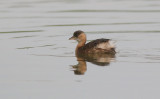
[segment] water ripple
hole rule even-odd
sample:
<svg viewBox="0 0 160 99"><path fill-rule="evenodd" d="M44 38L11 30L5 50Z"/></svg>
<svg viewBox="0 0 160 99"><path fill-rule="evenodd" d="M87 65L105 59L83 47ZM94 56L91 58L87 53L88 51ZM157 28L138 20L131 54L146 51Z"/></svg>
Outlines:
<svg viewBox="0 0 160 99"><path fill-rule="evenodd" d="M35 47L23 47L21 48L16 48L19 49L30 49Z"/></svg>
<svg viewBox="0 0 160 99"><path fill-rule="evenodd" d="M45 45L32 47L30 46L31 47L27 47L17 48L18 49L28 49L40 47L46 47L55 46L57 44L47 44ZM56 49L56 48L55 47L55 49Z"/></svg>
<svg viewBox="0 0 160 99"><path fill-rule="evenodd" d="M18 38L28 38L33 37L37 37L37 35L31 35L29 36L22 36L14 37L12 37L17 39Z"/></svg>
<svg viewBox="0 0 160 99"><path fill-rule="evenodd" d="M32 30L30 31L10 31L0 32L0 34L7 33L22 33L35 32L42 32L44 30Z"/></svg>
<svg viewBox="0 0 160 99"><path fill-rule="evenodd" d="M32 54L30 55L39 56L47 56L60 57L76 57L74 56L69 56L61 55L57 55L45 54Z"/></svg>
<svg viewBox="0 0 160 99"><path fill-rule="evenodd" d="M159 24L160 22L128 22L124 23L105 23L93 24L95 23L89 24L90 23L86 24L64 24L50 25L46 25L42 27L60 27L65 26L63 27L70 26L86 26L99 25L123 25L127 24L125 25L132 24Z"/></svg>
<svg viewBox="0 0 160 99"><path fill-rule="evenodd" d="M160 30L150 30L146 31L89 31L85 33L160 33Z"/></svg>
<svg viewBox="0 0 160 99"><path fill-rule="evenodd" d="M82 10L66 10L54 11L50 11L47 13L54 13L67 12L72 12L76 13L83 12L97 12L95 13L100 12L117 12L115 13L119 12L122 13L120 12L134 13L146 13L150 12L151 13L156 13L154 12L159 13L160 11L160 10L91 10L86 9Z"/></svg>

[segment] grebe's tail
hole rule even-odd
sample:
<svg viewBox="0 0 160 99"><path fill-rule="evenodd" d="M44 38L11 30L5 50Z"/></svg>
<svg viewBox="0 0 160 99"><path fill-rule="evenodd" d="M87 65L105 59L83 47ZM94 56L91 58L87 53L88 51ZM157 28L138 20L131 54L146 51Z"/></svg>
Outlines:
<svg viewBox="0 0 160 99"><path fill-rule="evenodd" d="M110 40L109 41L109 48L114 49L115 49L115 45L116 41Z"/></svg>

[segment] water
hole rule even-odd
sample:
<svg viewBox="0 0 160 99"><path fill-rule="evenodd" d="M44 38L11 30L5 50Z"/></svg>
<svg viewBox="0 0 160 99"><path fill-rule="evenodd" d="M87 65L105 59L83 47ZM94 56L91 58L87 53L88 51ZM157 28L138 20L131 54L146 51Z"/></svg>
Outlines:
<svg viewBox="0 0 160 99"><path fill-rule="evenodd" d="M160 84L160 48L159 44L160 40L160 0L120 0L122 1L114 0L84 0L80 1L76 0L0 0L0 50L0 98L3 99L65 99L108 99L159 99ZM72 33L77 30L82 30L86 32L88 41L89 41L99 38L108 38L116 41L117 52L116 56L98 57L95 61L105 61L106 63L104 67L99 64L96 64L93 60L77 61L77 58L74 53L75 47L77 43L74 41L69 41L68 38L72 36Z"/></svg>

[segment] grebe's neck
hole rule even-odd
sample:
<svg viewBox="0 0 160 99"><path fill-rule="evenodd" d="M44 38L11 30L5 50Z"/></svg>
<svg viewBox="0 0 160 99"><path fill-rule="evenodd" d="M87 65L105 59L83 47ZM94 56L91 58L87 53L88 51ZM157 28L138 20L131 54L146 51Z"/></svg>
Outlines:
<svg viewBox="0 0 160 99"><path fill-rule="evenodd" d="M76 53L77 53L79 48L84 46L86 42L86 38L81 39L83 40L78 41L78 43L76 49Z"/></svg>

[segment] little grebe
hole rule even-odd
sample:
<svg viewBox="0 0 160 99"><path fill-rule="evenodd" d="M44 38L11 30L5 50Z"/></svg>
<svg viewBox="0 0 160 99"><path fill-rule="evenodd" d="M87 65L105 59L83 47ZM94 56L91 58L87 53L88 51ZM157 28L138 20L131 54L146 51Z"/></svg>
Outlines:
<svg viewBox="0 0 160 99"><path fill-rule="evenodd" d="M86 44L85 45L86 41L86 36L84 32L80 30L76 31L75 31L73 35L69 40L77 40L78 42L76 49L76 54L80 54L95 53L105 53L114 54L116 53L115 48L115 47L112 43L111 45L110 39L106 39L102 38L103 39L97 39L90 42Z"/></svg>

